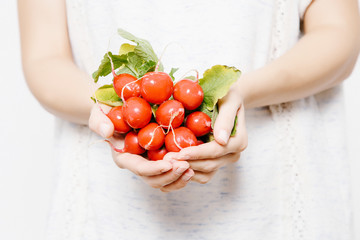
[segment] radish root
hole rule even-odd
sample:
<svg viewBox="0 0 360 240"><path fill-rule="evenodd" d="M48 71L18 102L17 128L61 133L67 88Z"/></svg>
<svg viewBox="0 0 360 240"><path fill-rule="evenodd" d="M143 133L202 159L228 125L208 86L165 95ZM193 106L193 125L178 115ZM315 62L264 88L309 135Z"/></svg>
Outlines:
<svg viewBox="0 0 360 240"><path fill-rule="evenodd" d="M164 134L165 134L163 129L161 125L158 126L154 129L152 133L152 137L150 141L145 145L145 149L146 149L150 146L153 141L155 137L155 132L159 127L161 129Z"/></svg>
<svg viewBox="0 0 360 240"><path fill-rule="evenodd" d="M103 140L108 143L113 150L119 153L125 153L126 151L126 149L125 148L121 149L117 148L108 140Z"/></svg>
<svg viewBox="0 0 360 240"><path fill-rule="evenodd" d="M155 68L155 72L158 72L158 67L159 69L160 64L165 52L170 45L177 44L179 46L185 51L183 46L179 43L177 42L171 42L167 44L161 54L159 58Z"/></svg>

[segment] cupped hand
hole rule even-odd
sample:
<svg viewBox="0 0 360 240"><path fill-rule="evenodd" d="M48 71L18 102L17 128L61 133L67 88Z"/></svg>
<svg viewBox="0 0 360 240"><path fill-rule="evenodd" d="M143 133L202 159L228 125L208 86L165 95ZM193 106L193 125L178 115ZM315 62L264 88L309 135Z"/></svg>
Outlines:
<svg viewBox="0 0 360 240"><path fill-rule="evenodd" d="M227 95L223 98L219 100L219 114L216 120L213 132L215 140L207 143L196 146L185 148L177 153L169 153L167 157L171 159L180 160L185 160L190 163L190 168L194 170L194 174L192 180L203 184L209 182L219 168L223 166L237 161L240 157L240 153L246 149L248 142L245 120L245 115L243 101L237 89L237 85L235 83ZM230 137L236 115L237 117L236 136Z"/></svg>
<svg viewBox="0 0 360 240"><path fill-rule="evenodd" d="M127 153L118 153L112 149L113 160L119 168L127 169L139 176L151 187L160 189L164 192L168 192L181 189L186 186L186 185L194 173L192 169L189 169L190 166L188 162L184 161L173 161L167 160L151 161L139 155ZM108 139L115 147L121 149L124 144L124 137L115 133L114 132L114 126L110 119L105 115L110 111L111 107L100 104L95 104L92 109L89 121L89 128L101 136Z"/></svg>

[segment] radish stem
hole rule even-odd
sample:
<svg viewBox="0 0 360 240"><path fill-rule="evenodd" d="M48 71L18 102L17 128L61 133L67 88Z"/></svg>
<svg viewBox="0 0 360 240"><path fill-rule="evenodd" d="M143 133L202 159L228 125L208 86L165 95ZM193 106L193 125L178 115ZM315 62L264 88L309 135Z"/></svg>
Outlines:
<svg viewBox="0 0 360 240"><path fill-rule="evenodd" d="M199 79L199 74L198 70L194 69L192 69L188 71L180 78L180 80L176 82L178 82L182 80L186 77L188 73L193 72L197 73L196 74L196 80L193 82L198 83ZM194 81L192 79L188 79L190 80Z"/></svg>
<svg viewBox="0 0 360 240"><path fill-rule="evenodd" d="M109 55L107 51L107 55L110 61L111 66L112 70L113 77L116 77L117 76L114 69L114 65L112 59Z"/></svg>

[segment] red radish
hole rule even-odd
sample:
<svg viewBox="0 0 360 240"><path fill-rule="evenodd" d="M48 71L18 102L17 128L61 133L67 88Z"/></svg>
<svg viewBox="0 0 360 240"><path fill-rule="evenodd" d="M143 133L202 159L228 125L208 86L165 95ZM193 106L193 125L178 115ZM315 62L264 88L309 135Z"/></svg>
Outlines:
<svg viewBox="0 0 360 240"><path fill-rule="evenodd" d="M130 97L126 102L123 109L123 115L125 120L129 126L136 129L137 128L142 128L146 126L150 121L152 116L152 111L150 106L148 102L147 102L143 99L139 97Z"/></svg>
<svg viewBox="0 0 360 240"><path fill-rule="evenodd" d="M189 110L193 110L199 107L203 101L204 95L203 91L201 87L198 83L188 79L183 79L176 83L174 87L174 94L173 92L174 99L179 101L184 105L185 109Z"/></svg>
<svg viewBox="0 0 360 240"><path fill-rule="evenodd" d="M126 152L134 154L141 154L145 152L145 149L144 149L139 145L138 136L135 132L131 131L125 137L124 146L125 152Z"/></svg>
<svg viewBox="0 0 360 240"><path fill-rule="evenodd" d="M138 136L140 146L147 150L156 150L162 147L164 143L165 135L162 129L158 124L154 123L150 123L145 127L143 128L139 131Z"/></svg>
<svg viewBox="0 0 360 240"><path fill-rule="evenodd" d="M155 150L149 150L147 153L147 157L148 155L149 160L162 160L164 157L168 152L164 146L163 148L162 148Z"/></svg>
<svg viewBox="0 0 360 240"><path fill-rule="evenodd" d="M105 141L109 143L113 150L120 153L126 153L124 152L135 154L142 154L146 151L139 145L138 140L138 136L135 132L131 131L125 136L124 147L123 149L119 149L114 146L110 141L106 140Z"/></svg>
<svg viewBox="0 0 360 240"><path fill-rule="evenodd" d="M141 96L149 102L155 104L160 104L170 98L173 92L173 83L171 78L167 73L161 72L150 72L145 74L142 78L141 83Z"/></svg>
<svg viewBox="0 0 360 240"><path fill-rule="evenodd" d="M129 125L125 122L123 115L123 108L122 106L118 106L112 108L107 115L114 125L114 127L115 131L116 131L123 134L129 132L131 129Z"/></svg>
<svg viewBox="0 0 360 240"><path fill-rule="evenodd" d="M197 144L197 140L194 134L188 128L184 127L180 127L176 129L167 134L165 138L165 143L166 149L170 152L178 152L183 148L185 148L191 146L196 146Z"/></svg>
<svg viewBox="0 0 360 240"><path fill-rule="evenodd" d="M161 126L165 128L169 128L171 123L171 127L175 128L179 127L182 123L184 119L185 111L183 106L179 101L173 100L168 100L161 104L157 110L156 111L156 120Z"/></svg>
<svg viewBox="0 0 360 240"><path fill-rule="evenodd" d="M185 122L185 126L191 130L195 135L197 137L203 136L211 131L211 118L206 114L202 112L198 111L197 111L188 115L186 120Z"/></svg>
<svg viewBox="0 0 360 240"><path fill-rule="evenodd" d="M114 76L113 83L114 89L117 94L121 99L126 100L131 97L139 97L140 95L140 80L138 81L137 82L137 78L129 74L125 73Z"/></svg>

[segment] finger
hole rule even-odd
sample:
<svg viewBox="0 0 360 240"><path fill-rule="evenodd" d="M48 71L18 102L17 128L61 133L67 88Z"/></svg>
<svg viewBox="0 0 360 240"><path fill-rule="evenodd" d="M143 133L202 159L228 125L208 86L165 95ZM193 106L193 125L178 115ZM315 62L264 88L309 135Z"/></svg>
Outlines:
<svg viewBox="0 0 360 240"><path fill-rule="evenodd" d="M178 190L185 187L190 180L194 175L194 172L190 167L179 179L172 183L168 185L161 187L160 190L164 192L169 192L173 191Z"/></svg>
<svg viewBox="0 0 360 240"><path fill-rule="evenodd" d="M161 160L157 161L150 161L146 159L139 155L127 153L118 153L112 150L113 154L113 158L118 167L127 169L131 171L135 174L139 176L152 176L161 174L168 171L173 168L172 167L172 163L168 161Z"/></svg>
<svg viewBox="0 0 360 240"><path fill-rule="evenodd" d="M172 153L171 157L178 160L191 160L208 159L212 159L220 157L229 153L230 153L230 150L228 146L223 146L219 144L215 141L212 141L207 143L196 146L193 146L182 149L181 151L176 153Z"/></svg>
<svg viewBox="0 0 360 240"><path fill-rule="evenodd" d="M215 174L217 172L215 171L207 173L196 171L194 171L195 174L194 175L191 179L191 181L197 182L201 184L205 184L209 182Z"/></svg>
<svg viewBox="0 0 360 240"><path fill-rule="evenodd" d="M232 150L230 151L233 152L241 152L245 150L248 144L248 138L245 121L245 116L244 107L240 108L237 115L238 119L236 127L236 132L235 136L230 138L227 147Z"/></svg>
<svg viewBox="0 0 360 240"><path fill-rule="evenodd" d="M114 132L114 126L110 119L105 115L110 111L111 107L105 105L99 104L95 104L91 110L91 114L89 120L89 128L101 136L105 138L108 138L112 136Z"/></svg>
<svg viewBox="0 0 360 240"><path fill-rule="evenodd" d="M240 159L240 153L235 153L233 154L228 154L222 157L215 159L199 160L189 161L190 167L195 171L197 171L207 173L213 172L217 170L223 166L230 163L235 162Z"/></svg>
<svg viewBox="0 0 360 240"><path fill-rule="evenodd" d="M185 161L177 161L173 163L173 165L172 170L160 175L153 176L147 177L143 177L144 181L149 185L152 187L156 188L160 188L166 185L168 185L174 182L180 178L189 167L189 163Z"/></svg>
<svg viewBox="0 0 360 240"><path fill-rule="evenodd" d="M226 145L229 139L234 123L235 118L240 107L240 100L236 93L233 92L236 90L230 90L229 94L228 94L223 98L219 100L219 113L216 119L214 127L214 135L215 139L218 143L222 145Z"/></svg>

